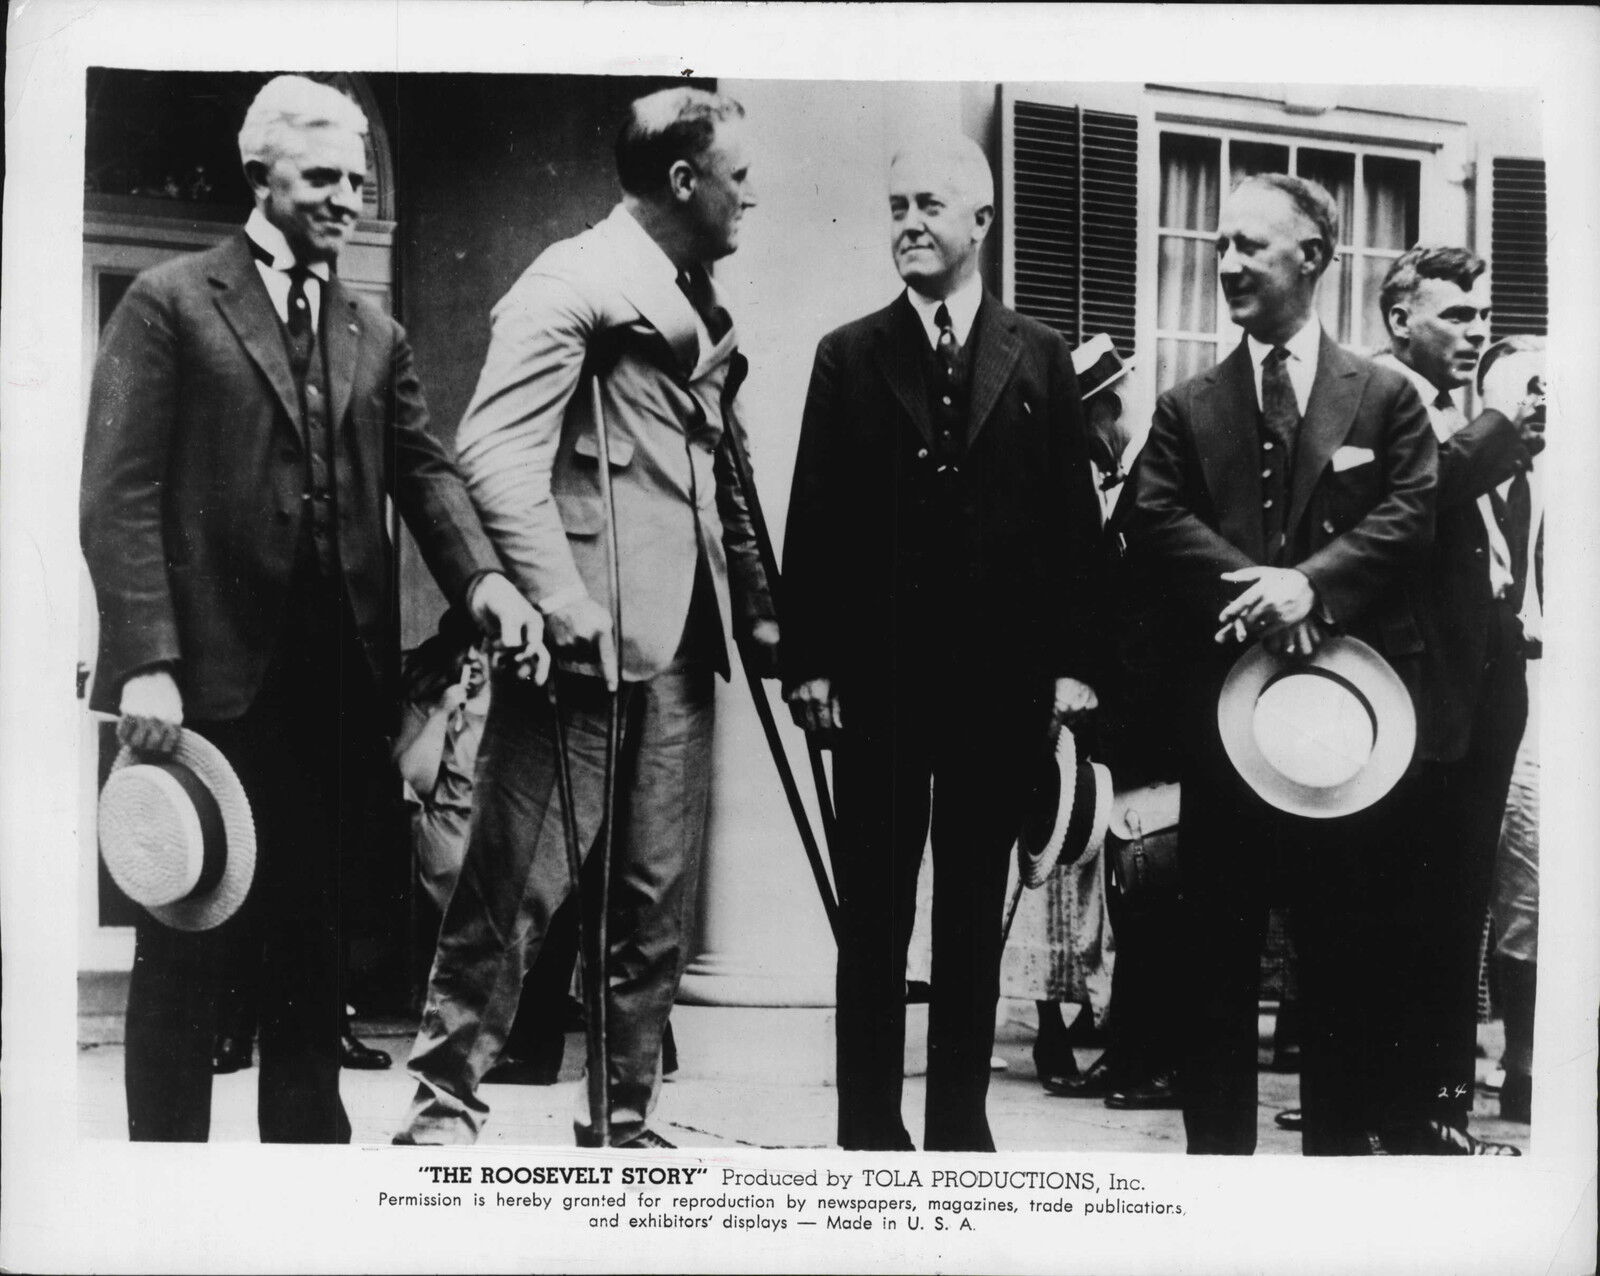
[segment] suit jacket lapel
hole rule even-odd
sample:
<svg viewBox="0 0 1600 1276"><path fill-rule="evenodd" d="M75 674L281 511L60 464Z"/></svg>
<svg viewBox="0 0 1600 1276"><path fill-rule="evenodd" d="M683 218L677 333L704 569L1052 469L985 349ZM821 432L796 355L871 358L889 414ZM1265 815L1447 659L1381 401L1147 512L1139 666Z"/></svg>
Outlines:
<svg viewBox="0 0 1600 1276"><path fill-rule="evenodd" d="M279 399L288 418L303 436L298 393L286 350L281 324L241 231L223 246L225 250L211 276L212 282L219 287L214 300L225 320L250 357L260 369Z"/></svg>
<svg viewBox="0 0 1600 1276"><path fill-rule="evenodd" d="M891 389L925 441L932 443L933 431L923 370L923 347L927 340L922 324L904 293L885 311L886 325L880 332L876 353L878 363Z"/></svg>
<svg viewBox="0 0 1600 1276"><path fill-rule="evenodd" d="M1366 380L1362 367L1348 355L1324 332L1319 346L1318 367L1297 440L1287 525L1292 540L1294 530L1303 516L1311 494L1334 452L1349 434Z"/></svg>
<svg viewBox="0 0 1600 1276"><path fill-rule="evenodd" d="M1223 536L1258 563L1264 561L1258 417L1253 370L1246 345L1242 340L1234 353L1206 374L1207 391L1196 399L1195 443Z"/></svg>
<svg viewBox="0 0 1600 1276"><path fill-rule="evenodd" d="M972 372L969 413L968 446L972 446L992 411L1020 358L1021 347L1014 316L1002 310L986 291L978 309L968 345L976 338L976 362Z"/></svg>
<svg viewBox="0 0 1600 1276"><path fill-rule="evenodd" d="M666 341L681 374L686 379L692 377L700 360L699 340L693 307L678 286L665 256L652 246L642 227L616 225L619 218L634 219L619 205L607 220L597 227L612 250L618 288L640 314Z"/></svg>
<svg viewBox="0 0 1600 1276"><path fill-rule="evenodd" d="M330 424L335 428L343 421L350 402L358 356L358 349L361 333L354 296L341 284L336 276L332 276L325 286L326 292L319 334L326 350L329 381L329 396L332 413Z"/></svg>

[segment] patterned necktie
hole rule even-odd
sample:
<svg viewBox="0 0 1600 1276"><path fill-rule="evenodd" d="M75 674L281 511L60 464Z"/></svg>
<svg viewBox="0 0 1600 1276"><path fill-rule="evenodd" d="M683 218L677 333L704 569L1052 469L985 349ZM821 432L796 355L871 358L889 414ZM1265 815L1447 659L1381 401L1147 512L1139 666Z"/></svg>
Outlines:
<svg viewBox="0 0 1600 1276"><path fill-rule="evenodd" d="M959 379L959 363L961 350L954 333L952 319L946 305L942 302L936 310L934 318L938 333L936 350L947 384L956 385Z"/></svg>
<svg viewBox="0 0 1600 1276"><path fill-rule="evenodd" d="M290 356L296 375L303 378L309 365L313 341L313 328L305 283L311 273L305 263L297 262L287 273L290 281L287 305L288 316L286 325Z"/></svg>
<svg viewBox="0 0 1600 1276"><path fill-rule="evenodd" d="M1280 346L1272 349L1264 359L1262 377L1262 411L1266 430L1282 449L1285 481L1291 473L1300 420L1300 412L1287 368L1288 351Z"/></svg>
<svg viewBox="0 0 1600 1276"><path fill-rule="evenodd" d="M719 343L732 327L732 321L727 311L715 303L712 285L708 273L703 266L696 265L679 272L677 279L678 285L703 322L713 343Z"/></svg>

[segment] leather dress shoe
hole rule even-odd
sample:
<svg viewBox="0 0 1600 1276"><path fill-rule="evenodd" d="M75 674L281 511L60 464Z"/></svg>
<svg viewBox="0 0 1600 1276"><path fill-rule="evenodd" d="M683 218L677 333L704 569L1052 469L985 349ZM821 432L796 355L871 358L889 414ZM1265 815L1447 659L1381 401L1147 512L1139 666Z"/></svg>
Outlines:
<svg viewBox="0 0 1600 1276"><path fill-rule="evenodd" d="M1106 1098L1117 1085L1117 1080L1113 1073L1114 1062L1106 1051L1088 1070L1062 1075L1046 1075L1041 1078L1046 1092L1058 1097L1081 1098Z"/></svg>
<svg viewBox="0 0 1600 1276"><path fill-rule="evenodd" d="M503 1055L482 1077L483 1084L542 1086L554 1085L558 1081L561 1065L559 1060L553 1065L546 1061Z"/></svg>
<svg viewBox="0 0 1600 1276"><path fill-rule="evenodd" d="M1181 1104L1173 1075L1169 1072L1158 1074L1141 1082L1115 1088L1104 1098L1104 1105L1108 1108L1120 1110L1151 1110L1180 1108Z"/></svg>
<svg viewBox="0 0 1600 1276"><path fill-rule="evenodd" d="M346 1069L367 1070L387 1070L392 1064L391 1056L385 1051L368 1046L356 1038L352 1029L348 1025L341 1036L340 1047L341 1066Z"/></svg>
<svg viewBox="0 0 1600 1276"><path fill-rule="evenodd" d="M212 1072L219 1075L231 1073L252 1067L253 1061L253 1050L251 1037L224 1035L215 1039L212 1061Z"/></svg>
<svg viewBox="0 0 1600 1276"><path fill-rule="evenodd" d="M649 1128L645 1128L626 1140L611 1144L613 1148L638 1150L645 1149L671 1149L677 1146ZM577 1145L584 1148L600 1148L602 1144L592 1127L574 1122L574 1132Z"/></svg>
<svg viewBox="0 0 1600 1276"><path fill-rule="evenodd" d="M1383 1132L1382 1141L1387 1153L1405 1155L1460 1156L1521 1156L1521 1151L1513 1145L1475 1138L1465 1131L1438 1120L1430 1120Z"/></svg>
<svg viewBox="0 0 1600 1276"><path fill-rule="evenodd" d="M1277 1112L1274 1117L1274 1122L1277 1127L1283 1130L1296 1133L1302 1132L1303 1126L1303 1110L1299 1108L1292 1108Z"/></svg>

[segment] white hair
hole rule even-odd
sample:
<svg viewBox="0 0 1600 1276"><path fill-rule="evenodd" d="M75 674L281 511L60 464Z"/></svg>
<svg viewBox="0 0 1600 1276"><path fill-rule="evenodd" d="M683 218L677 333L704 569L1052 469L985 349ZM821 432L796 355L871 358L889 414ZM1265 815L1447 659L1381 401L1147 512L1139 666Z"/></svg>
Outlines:
<svg viewBox="0 0 1600 1276"><path fill-rule="evenodd" d="M938 134L915 138L901 146L892 157L891 168L912 157L930 160L949 176L957 189L977 207L988 206L992 208L995 202L994 181L988 158L981 147L968 136L956 134Z"/></svg>
<svg viewBox="0 0 1600 1276"><path fill-rule="evenodd" d="M238 136L241 164L257 161L270 163L277 151L282 132L331 127L346 129L364 138L369 128L365 114L351 99L332 87L297 75L281 75L268 82L258 93L247 112Z"/></svg>

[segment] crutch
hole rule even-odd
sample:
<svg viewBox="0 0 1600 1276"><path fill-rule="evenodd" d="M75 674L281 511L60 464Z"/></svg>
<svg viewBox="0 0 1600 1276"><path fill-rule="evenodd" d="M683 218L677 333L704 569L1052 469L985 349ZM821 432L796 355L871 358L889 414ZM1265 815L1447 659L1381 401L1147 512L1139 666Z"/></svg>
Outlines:
<svg viewBox="0 0 1600 1276"><path fill-rule="evenodd" d="M763 682L750 655L741 648L741 658L760 722L776 766L834 937L838 939L838 906L785 749L783 745ZM751 469L734 419L724 421L724 440L746 503L769 590L776 601L781 584L773 543L762 512ZM829 858L837 874L837 839L835 815L819 745L808 732L806 742Z"/></svg>
<svg viewBox="0 0 1600 1276"><path fill-rule="evenodd" d="M608 432L604 414L601 367L595 366L590 373L592 413L597 442L598 480L605 519L606 563L611 609L611 632L618 665L619 688L608 691L608 718L602 777L602 810L594 853L600 856L598 900L592 910L585 907L580 888L581 854L571 780L566 728L556 687L558 676L551 676L551 696L556 728L558 779L561 790L569 871L580 919L580 977L586 1013L586 1060L591 1128L599 1146L609 1146L609 1055L607 1025L609 895L615 809L616 767L621 735L620 671L622 640L619 551L615 502L610 473Z"/></svg>

